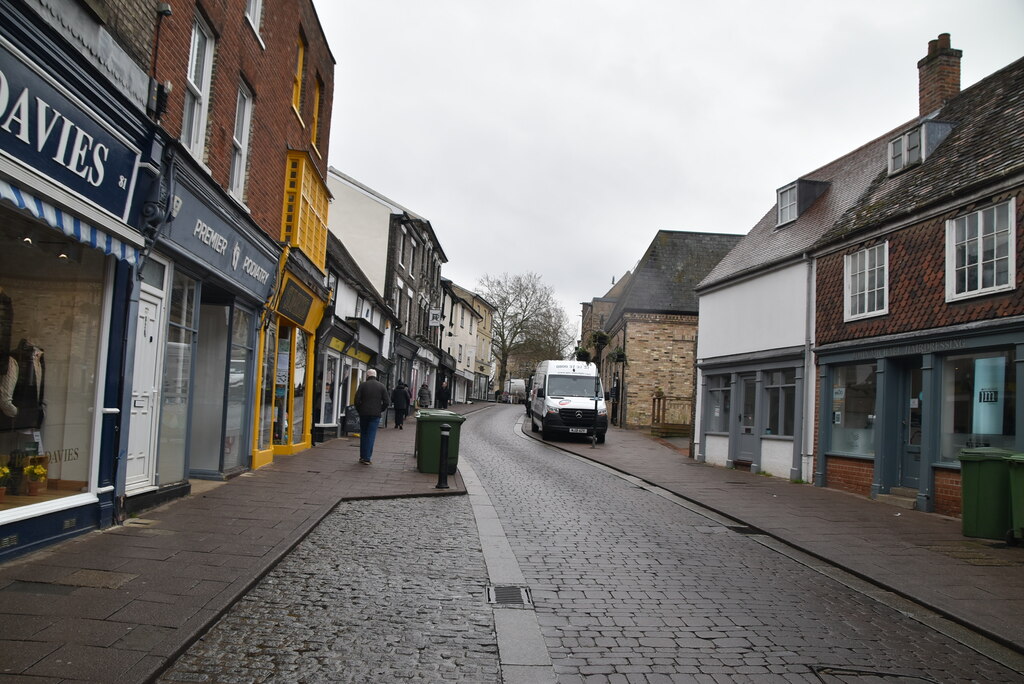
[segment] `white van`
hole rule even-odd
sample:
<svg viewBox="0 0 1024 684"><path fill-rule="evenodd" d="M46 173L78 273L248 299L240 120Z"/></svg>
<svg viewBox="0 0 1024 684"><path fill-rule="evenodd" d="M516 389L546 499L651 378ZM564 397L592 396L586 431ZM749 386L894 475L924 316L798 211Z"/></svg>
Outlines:
<svg viewBox="0 0 1024 684"><path fill-rule="evenodd" d="M528 405L532 432L540 432L545 440L556 434L596 435L597 443L604 443L608 426L607 408L597 368L593 363L563 360L548 360L539 363L532 380Z"/></svg>

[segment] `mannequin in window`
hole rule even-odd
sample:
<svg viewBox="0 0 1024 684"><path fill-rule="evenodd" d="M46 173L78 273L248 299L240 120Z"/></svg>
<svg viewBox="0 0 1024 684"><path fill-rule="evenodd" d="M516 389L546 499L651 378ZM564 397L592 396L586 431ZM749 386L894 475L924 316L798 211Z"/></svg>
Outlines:
<svg viewBox="0 0 1024 684"><path fill-rule="evenodd" d="M42 426L45 406L44 395L45 366L42 349L22 339L17 348L12 351L8 363L8 371L0 381L0 430L14 430L37 429Z"/></svg>
<svg viewBox="0 0 1024 684"><path fill-rule="evenodd" d="M13 403L13 394L18 374L18 364L10 353L13 322L13 307L11 297L0 286L0 421L3 417L12 418L17 415L17 409Z"/></svg>

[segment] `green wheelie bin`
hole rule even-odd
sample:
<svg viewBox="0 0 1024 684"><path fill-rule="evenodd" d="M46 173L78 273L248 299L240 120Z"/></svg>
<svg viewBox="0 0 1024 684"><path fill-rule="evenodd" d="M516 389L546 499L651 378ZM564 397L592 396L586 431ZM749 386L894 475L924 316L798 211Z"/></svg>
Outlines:
<svg viewBox="0 0 1024 684"><path fill-rule="evenodd" d="M1011 527L1009 469L1009 457L1013 452L993 447L980 447L961 450L959 457L961 464L962 528L964 536L1005 540Z"/></svg>
<svg viewBox="0 0 1024 684"><path fill-rule="evenodd" d="M1011 531L1006 540L1011 544L1019 544L1024 537L1024 452L1008 456L1011 519Z"/></svg>
<svg viewBox="0 0 1024 684"><path fill-rule="evenodd" d="M418 472L438 474L440 469L441 426L447 423L450 427L448 446L448 475L455 474L458 462L460 426L465 421L465 417L455 412L441 409L421 409L416 414L417 426L415 448Z"/></svg>

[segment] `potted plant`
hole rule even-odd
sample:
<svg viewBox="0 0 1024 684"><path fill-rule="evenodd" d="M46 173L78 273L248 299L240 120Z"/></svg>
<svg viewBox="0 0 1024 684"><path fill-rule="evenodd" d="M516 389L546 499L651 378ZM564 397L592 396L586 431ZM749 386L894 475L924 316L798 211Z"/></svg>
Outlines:
<svg viewBox="0 0 1024 684"><path fill-rule="evenodd" d="M7 486L11 475L10 467L4 465L0 467L0 500L3 500L7 490Z"/></svg>
<svg viewBox="0 0 1024 684"><path fill-rule="evenodd" d="M39 490L46 481L47 471L46 467L40 464L28 465L24 467L23 472L28 482L28 494L33 496L38 494Z"/></svg>

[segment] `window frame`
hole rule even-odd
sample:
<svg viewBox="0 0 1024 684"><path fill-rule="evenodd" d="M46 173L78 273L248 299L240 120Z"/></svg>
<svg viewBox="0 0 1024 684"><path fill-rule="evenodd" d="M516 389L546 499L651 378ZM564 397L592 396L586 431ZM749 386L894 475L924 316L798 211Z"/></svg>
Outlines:
<svg viewBox="0 0 1024 684"><path fill-rule="evenodd" d="M946 247L945 271L946 301L952 302L1014 290L1016 286L1016 197L956 216L946 221L945 231ZM983 233L985 229L983 222L987 213L992 211L992 220L998 220L997 212L1005 206L1007 220L1005 230L993 230L992 237L1005 232L1006 236L1006 249L1002 257L995 256L988 261L984 260L982 240L986 237ZM970 217L976 217L975 238L965 240L965 246L968 241L975 243L974 263L960 267L957 262L958 244L956 240L957 224L963 220L965 229L969 229ZM998 273L997 268L998 262L1006 260L1006 283L983 286L985 263L993 263L993 280ZM965 271L972 266L976 269L975 279L978 284L975 288L958 291L957 274L963 267Z"/></svg>
<svg viewBox="0 0 1024 684"><path fill-rule="evenodd" d="M247 185L247 169L253 116L254 96L252 91L242 82L239 86L236 103L235 124L232 137L232 154L229 167L229 193L240 201L244 203L245 192ZM243 139L239 139L239 131L240 113L242 117Z"/></svg>
<svg viewBox="0 0 1024 684"><path fill-rule="evenodd" d="M305 38L300 34L297 39L296 44L296 65L293 80L292 107L295 113L301 120L302 116L301 102L304 83L305 59L305 55L307 48Z"/></svg>
<svg viewBox="0 0 1024 684"><path fill-rule="evenodd" d="M797 184L795 182L777 190L777 227L793 222L798 216L798 189ZM792 196L791 202L787 199L790 192Z"/></svg>
<svg viewBox="0 0 1024 684"><path fill-rule="evenodd" d="M705 386L707 397L707 407L706 420L704 432L708 434L727 435L731 420L731 401L732 379L730 373L718 373L706 376ZM715 417L713 409L717 406L721 414Z"/></svg>
<svg viewBox="0 0 1024 684"><path fill-rule="evenodd" d="M246 6L244 14L258 37L260 33L263 0L246 0Z"/></svg>
<svg viewBox="0 0 1024 684"><path fill-rule="evenodd" d="M791 367L766 370L764 374L763 386L764 398L764 422L762 436L793 438L795 433L797 408L795 399L796 395L796 367ZM776 431L772 432L772 409L777 405L776 414L778 426ZM791 413L787 412L787 388L793 393L789 396ZM783 428L787 427L788 422L789 432L782 432ZM782 378L777 382L775 377L776 373Z"/></svg>
<svg viewBox="0 0 1024 684"><path fill-rule="evenodd" d="M924 161L924 127L918 126L889 141L888 148L888 174L895 174L914 166ZM916 139L916 145L911 145L911 139Z"/></svg>
<svg viewBox="0 0 1024 684"><path fill-rule="evenodd" d="M205 152L212 85L212 74L215 49L215 38L209 25L197 14L194 18L190 44L189 63L185 81L186 87L182 116L182 143L194 157L202 161ZM197 41L200 35L205 39L205 44L201 49ZM200 69L198 57L202 50L201 74L196 72ZM201 80L197 83L193 79L197 77ZM192 115L189 117L190 103Z"/></svg>
<svg viewBox="0 0 1024 684"><path fill-rule="evenodd" d="M844 256L844 321L849 322L888 314L889 310L888 302L889 289L888 284L889 270L888 241L862 249ZM869 309L869 301L875 298L871 296L878 291L882 290L883 304L880 308ZM876 272L881 271L882 286L878 286L877 275L875 288L869 288L870 276L872 271ZM853 300L857 296L864 296L864 310L854 312ZM869 267L871 253L881 251L881 263L877 262L875 267ZM854 261L862 255L864 260L864 267L862 271L854 272ZM854 290L854 279L856 275L863 275L863 289Z"/></svg>

